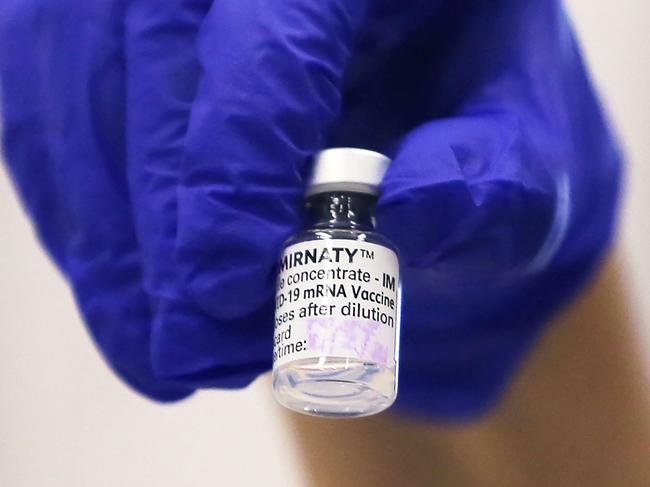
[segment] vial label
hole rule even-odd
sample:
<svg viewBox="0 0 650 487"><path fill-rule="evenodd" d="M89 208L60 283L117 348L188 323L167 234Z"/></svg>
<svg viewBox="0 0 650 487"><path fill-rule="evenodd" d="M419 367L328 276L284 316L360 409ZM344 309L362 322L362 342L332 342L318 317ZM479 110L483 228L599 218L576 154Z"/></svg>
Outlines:
<svg viewBox="0 0 650 487"><path fill-rule="evenodd" d="M367 242L337 239L301 242L286 248L281 259L277 284L273 358L275 367L295 360L325 356L357 359L392 367L396 366L396 337L399 330L400 294L399 267L397 255L389 248Z"/></svg>

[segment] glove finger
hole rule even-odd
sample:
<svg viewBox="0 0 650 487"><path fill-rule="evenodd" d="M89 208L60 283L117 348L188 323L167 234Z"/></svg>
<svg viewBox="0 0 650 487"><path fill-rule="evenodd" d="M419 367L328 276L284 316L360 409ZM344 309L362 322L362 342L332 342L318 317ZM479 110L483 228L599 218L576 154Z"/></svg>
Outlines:
<svg viewBox="0 0 650 487"><path fill-rule="evenodd" d="M172 400L186 396L192 390L157 380L151 369L149 348L151 313L141 283L140 253L135 237L126 187L124 160L124 75L122 50L121 9L119 2L21 2L3 5L3 24L1 28L3 108L6 160L27 209L34 221L40 238L71 283L82 314L98 346L116 372L137 390L161 400Z"/></svg>
<svg viewBox="0 0 650 487"><path fill-rule="evenodd" d="M201 307L217 317L230 318L244 314L272 298L274 280L271 271L282 242L298 222L306 158L324 143L324 133L336 116L340 101L339 88L354 36L364 20L366 2L286 0L276 2L223 0L215 3L199 41L199 54L204 73L193 109L188 137L188 156L183 167L179 199L179 261L190 293Z"/></svg>
<svg viewBox="0 0 650 487"><path fill-rule="evenodd" d="M177 292L176 273L172 257L176 228L176 195L179 167L183 156L191 103L195 96L200 70L196 55L196 38L198 30L211 2L178 0L163 2L139 0L130 4L125 16L127 116L127 152L129 185L138 237L142 248L146 290L156 299Z"/></svg>
<svg viewBox="0 0 650 487"><path fill-rule="evenodd" d="M435 92L425 103L440 117L417 128L402 139L384 182L378 217L379 229L398 244L404 257L403 337L399 404L410 411L459 418L477 415L495 402L545 322L587 282L612 236L617 195L620 161L612 135L608 130L589 83L567 20L558 2L511 2L504 2L496 9L486 4L473 11L460 31L450 58L473 60L437 74L434 84L457 88ZM448 94L459 101L450 115L448 101L438 98ZM488 24L478 20L492 12L494 21Z"/></svg>
<svg viewBox="0 0 650 487"><path fill-rule="evenodd" d="M236 1L215 1L201 29L198 43L200 64L203 74L192 109L178 194L177 263L190 302L165 303L158 337L160 365L168 364L167 373L190 380L196 378L219 385L249 367L248 380L270 366L274 280L272 272L282 241L298 222L298 210L302 192L306 157L322 144L322 134L337 112L339 97L338 86L349 51L351 36L363 19L363 2L346 3L341 1L311 2L294 0L268 3L255 0ZM194 306L210 317L188 324L185 315L196 312Z"/></svg>
<svg viewBox="0 0 650 487"><path fill-rule="evenodd" d="M234 343L224 336L215 319L188 300L179 275L174 253L176 236L178 172L184 156L190 108L195 97L200 71L196 50L197 35L212 1L171 1L163 3L144 0L132 3L126 14L128 117L128 174L139 242L142 246L146 288L151 298L155 313L152 337L153 366L159 376L202 387L214 386L232 387L245 385L271 364L267 356L268 343L252 339L254 329L242 329L238 336L241 343Z"/></svg>

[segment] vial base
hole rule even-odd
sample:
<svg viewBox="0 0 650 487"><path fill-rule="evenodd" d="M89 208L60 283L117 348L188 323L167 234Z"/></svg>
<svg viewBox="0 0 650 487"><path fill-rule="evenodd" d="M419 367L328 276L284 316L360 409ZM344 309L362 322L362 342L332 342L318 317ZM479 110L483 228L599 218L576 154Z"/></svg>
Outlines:
<svg viewBox="0 0 650 487"><path fill-rule="evenodd" d="M358 417L376 414L390 407L396 397L397 390L395 368L351 358L331 357L318 357L297 360L275 368L273 372L273 389L276 400L284 406L294 411L316 416L337 417Z"/></svg>

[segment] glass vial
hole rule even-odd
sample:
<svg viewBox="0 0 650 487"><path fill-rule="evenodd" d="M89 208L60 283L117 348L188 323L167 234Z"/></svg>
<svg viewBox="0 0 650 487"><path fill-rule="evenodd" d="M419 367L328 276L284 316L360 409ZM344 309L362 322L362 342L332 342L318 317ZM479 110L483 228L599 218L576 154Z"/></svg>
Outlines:
<svg viewBox="0 0 650 487"><path fill-rule="evenodd" d="M335 148L323 151L316 155L314 170L305 198L305 228L287 240L280 262L277 283L274 341L273 390L277 401L291 410L318 416L353 417L375 414L389 407L397 395L401 291L398 257L394 245L375 231L375 210L379 185L390 162L388 158L378 153L362 149Z"/></svg>

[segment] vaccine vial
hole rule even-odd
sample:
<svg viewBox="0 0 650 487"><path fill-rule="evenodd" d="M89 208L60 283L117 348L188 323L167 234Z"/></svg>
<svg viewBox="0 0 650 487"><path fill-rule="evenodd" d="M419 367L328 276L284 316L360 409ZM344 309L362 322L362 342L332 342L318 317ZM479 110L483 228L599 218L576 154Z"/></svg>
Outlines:
<svg viewBox="0 0 650 487"><path fill-rule="evenodd" d="M379 193L379 185L390 163L386 156L372 151L353 148L333 148L321 152L315 157L313 174L305 196L304 229L287 240L281 257L277 282L273 362L273 392L278 402L292 410L317 416L354 417L371 415L386 409L394 402L397 394L401 291L398 256L394 244L375 231L375 207Z"/></svg>

